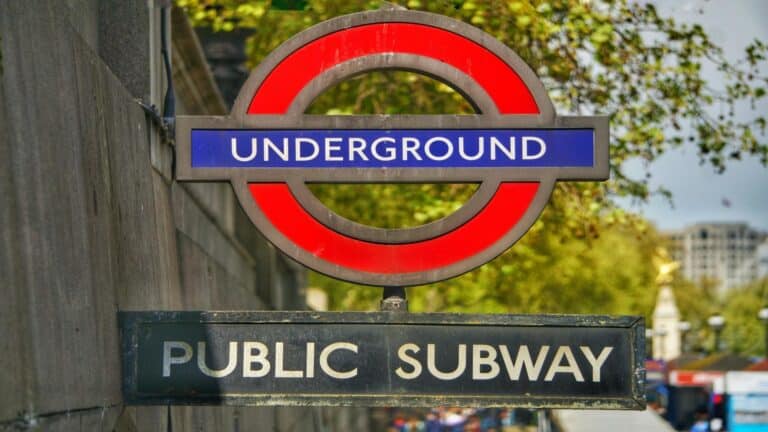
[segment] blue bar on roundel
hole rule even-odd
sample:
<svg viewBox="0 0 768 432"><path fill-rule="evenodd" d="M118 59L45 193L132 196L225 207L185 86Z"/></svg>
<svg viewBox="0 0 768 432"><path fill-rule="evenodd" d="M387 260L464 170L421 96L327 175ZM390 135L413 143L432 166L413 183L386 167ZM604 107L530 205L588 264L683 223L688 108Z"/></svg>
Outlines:
<svg viewBox="0 0 768 432"><path fill-rule="evenodd" d="M191 160L193 168L470 168L537 167L593 167L595 154L593 129L552 129L392 130L222 130L196 129L191 132Z"/></svg>

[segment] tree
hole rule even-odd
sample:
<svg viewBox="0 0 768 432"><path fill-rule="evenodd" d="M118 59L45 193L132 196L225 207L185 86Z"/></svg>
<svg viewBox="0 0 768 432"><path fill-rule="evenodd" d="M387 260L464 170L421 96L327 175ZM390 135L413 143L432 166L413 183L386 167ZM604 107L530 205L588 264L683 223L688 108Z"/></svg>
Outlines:
<svg viewBox="0 0 768 432"><path fill-rule="evenodd" d="M726 323L723 332L723 338L727 351L747 355L765 355L765 324L758 319L758 311L765 306L768 299L768 277L730 292L725 300L722 313Z"/></svg>
<svg viewBox="0 0 768 432"><path fill-rule="evenodd" d="M691 328L686 337L689 352L699 352L706 353L711 351L714 336L712 330L707 323L708 318L722 310L722 301L717 295L717 281L704 279L694 282L685 279L679 272L675 278L672 287L677 305L681 315L681 320L691 323Z"/></svg>
<svg viewBox="0 0 768 432"><path fill-rule="evenodd" d="M412 309L416 311L465 311L499 313L529 313L536 312L559 313L610 313L639 314L649 317L655 301L655 269L650 263L660 240L650 227L642 235L631 225L616 225L604 228L598 237L577 237L567 230L552 233L546 226L555 226L565 217L560 209L548 208L522 241L491 263L475 271L454 279L410 290L408 294ZM381 289L355 287L314 274L312 282L329 290L333 307L343 310L358 309L374 309L381 296Z"/></svg>
<svg viewBox="0 0 768 432"><path fill-rule="evenodd" d="M654 295L651 258L659 237L640 219L613 206L614 196L629 196L644 200L656 191L649 190L648 178L632 179L623 171L624 163L634 158L650 162L664 152L691 140L697 147L702 161L722 170L728 160L750 155L768 164L768 146L765 141L766 119L759 113L744 122L735 116L733 107L745 100L753 104L765 96L768 79L758 71L765 64L767 46L759 40L746 47L743 61L728 63L721 48L712 43L701 26L682 24L660 15L652 3L633 3L626 0L583 1L571 0L535 1L412 0L392 2L401 6L443 14L474 24L515 50L541 77L560 113L612 114L611 180L604 183L559 184L547 210L520 243L486 267L442 284L410 291L414 310L450 310L542 312L622 312L649 313ZM387 227L399 227L431 222L457 209L475 189L476 185L315 185L312 190L333 210L358 222ZM205 0L177 0L197 24L224 31L242 27L254 30L248 44L249 62L253 67L282 42L299 31L334 16L383 6L383 1L352 1L308 0L305 11L271 11L269 1ZM430 78L407 72L377 72L353 78L325 92L308 109L313 113L412 113L471 113L471 106L453 89ZM362 289L314 275L312 281L330 291L333 306L345 308L374 308L381 290ZM701 71L707 62L716 65L721 74L716 85L704 81Z"/></svg>
<svg viewBox="0 0 768 432"><path fill-rule="evenodd" d="M724 296L717 296L718 281L705 279L694 283L678 276L673 287L677 304L683 319L691 322L691 332L688 336L688 343L691 351L711 352L714 339L714 333L707 323L707 318L719 313L725 318L725 325L722 331L722 336L725 351L743 355L765 355L765 336L766 326L758 318L758 311L768 303L768 277L739 287L733 288Z"/></svg>

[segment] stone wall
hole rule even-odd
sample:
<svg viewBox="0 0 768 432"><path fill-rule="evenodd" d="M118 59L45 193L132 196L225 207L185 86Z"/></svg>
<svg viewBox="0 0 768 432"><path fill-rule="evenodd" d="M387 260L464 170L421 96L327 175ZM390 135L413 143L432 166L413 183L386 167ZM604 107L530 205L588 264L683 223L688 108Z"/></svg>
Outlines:
<svg viewBox="0 0 768 432"><path fill-rule="evenodd" d="M365 429L366 410L299 408L176 407L124 407L121 392L117 310L210 309L303 309L304 271L286 260L262 239L241 211L227 185L211 184L181 185L171 180L171 148L135 99L158 104L161 84L155 40L160 9L153 2L113 0L2 0L0 8L0 299L0 430L97 431L166 431L170 420L173 431L293 431Z"/></svg>

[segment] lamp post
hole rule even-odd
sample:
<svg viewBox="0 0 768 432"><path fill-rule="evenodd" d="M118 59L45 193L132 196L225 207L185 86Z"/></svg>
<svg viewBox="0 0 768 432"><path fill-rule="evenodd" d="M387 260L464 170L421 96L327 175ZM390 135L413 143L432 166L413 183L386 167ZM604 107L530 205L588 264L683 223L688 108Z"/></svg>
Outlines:
<svg viewBox="0 0 768 432"><path fill-rule="evenodd" d="M710 327L714 330L715 335L715 339L713 353L719 352L721 348L720 343L720 338L721 332L725 324L725 319L721 315L717 314L708 318L707 322Z"/></svg>
<svg viewBox="0 0 768 432"><path fill-rule="evenodd" d="M678 323L678 329L680 333L681 343L681 354L686 353L688 349L687 344L687 335L691 328L690 322L686 321L682 321Z"/></svg>
<svg viewBox="0 0 768 432"><path fill-rule="evenodd" d="M758 317L765 325L765 343L766 357L768 357L768 306L761 308L758 313Z"/></svg>

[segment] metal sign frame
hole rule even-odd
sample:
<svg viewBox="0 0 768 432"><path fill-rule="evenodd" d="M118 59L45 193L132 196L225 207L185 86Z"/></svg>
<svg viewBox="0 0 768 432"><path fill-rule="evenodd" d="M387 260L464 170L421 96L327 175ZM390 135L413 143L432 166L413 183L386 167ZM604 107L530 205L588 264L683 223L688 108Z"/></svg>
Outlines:
<svg viewBox="0 0 768 432"><path fill-rule="evenodd" d="M645 408L644 381L644 323L642 318L623 316L575 315L489 315L467 314L414 314L379 312L360 313L348 312L163 312L120 312L119 317L123 348L123 393L127 404L132 405L225 405L248 406L254 405L283 406L307 405L324 406L440 406L448 405L463 406L511 406L533 408L621 409L636 410ZM461 327L490 328L504 327L519 331L533 332L543 328L585 329L594 330L596 338L600 338L599 331L610 328L621 330L627 342L629 361L628 373L623 382L627 388L622 397L579 396L557 397L544 397L533 394L478 395L468 394L367 394L359 392L355 394L320 394L267 392L248 394L248 392L205 394L194 391L184 395L139 392L139 347L143 338L154 333L152 326L169 324L199 326L205 330L217 325L251 326L258 325L286 325L303 324L320 326L339 325L351 328L361 325L380 325L382 332L394 325L406 325L414 331L420 326L436 327L448 334ZM254 328L248 328L248 334L259 337Z"/></svg>
<svg viewBox="0 0 768 432"><path fill-rule="evenodd" d="M177 160L175 177L181 181L229 181L247 215L271 243L293 259L317 271L349 282L386 287L421 285L454 277L480 266L502 253L527 232L543 209L557 180L605 180L609 174L609 137L607 116L558 117L541 81L519 56L493 37L465 23L430 13L398 10L379 10L343 16L319 24L290 39L271 53L251 75L238 96L229 117L179 116L176 123ZM594 131L594 164L590 167L566 167L498 169L482 168L379 169L200 168L191 166L191 131L197 129L397 129L590 129ZM327 209L306 187L311 182L481 183L477 192L460 210L440 220L419 227L402 229L382 229L355 223ZM320 116L303 114L312 101L330 87L357 74L386 69L408 70L431 76L458 90L478 110L478 115ZM279 94L283 89L270 88L272 78L287 71L299 74L304 64L290 61L303 50L352 32L372 30L374 46L381 37L396 37L398 27L411 38L440 36L472 48L468 54L495 66L510 82L499 83L477 68L464 68L435 53L444 48L425 46L408 52L373 46L362 47L369 51L337 61L331 51L315 61L331 64L296 89L286 89L281 101L265 100L260 109L253 106L261 94ZM452 257L414 269L400 270L408 258L387 258L418 247L420 258L450 248ZM329 249L358 251L382 262L380 266L358 267L322 254ZM473 238L494 224L508 224L475 250L462 251L462 238ZM292 237L277 225L281 217L307 220L310 227ZM504 199L520 201L514 215L491 214ZM330 239L330 243L304 247L298 241L316 234ZM341 46L353 42L351 35ZM288 203L277 209L277 201Z"/></svg>

